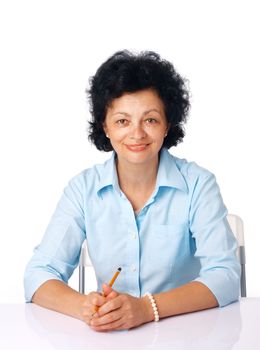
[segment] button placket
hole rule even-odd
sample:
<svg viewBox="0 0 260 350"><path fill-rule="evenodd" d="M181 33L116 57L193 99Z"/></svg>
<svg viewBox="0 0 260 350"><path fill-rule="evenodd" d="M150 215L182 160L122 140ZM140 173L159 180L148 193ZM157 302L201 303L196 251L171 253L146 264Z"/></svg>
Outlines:
<svg viewBox="0 0 260 350"><path fill-rule="evenodd" d="M136 267L133 263L131 266L131 270L132 272L136 272Z"/></svg>

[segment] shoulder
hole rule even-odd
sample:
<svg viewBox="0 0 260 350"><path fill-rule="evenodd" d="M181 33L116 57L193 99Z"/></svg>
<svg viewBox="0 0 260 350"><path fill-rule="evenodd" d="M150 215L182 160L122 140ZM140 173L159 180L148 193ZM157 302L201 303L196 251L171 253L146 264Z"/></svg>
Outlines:
<svg viewBox="0 0 260 350"><path fill-rule="evenodd" d="M174 165L173 170L175 167L186 184L189 194L193 193L197 189L202 188L206 183L216 184L216 179L214 174L209 170L198 164L194 161L188 161L184 158L179 158L170 154L171 161Z"/></svg>
<svg viewBox="0 0 260 350"><path fill-rule="evenodd" d="M189 162L187 160L183 159L176 158L176 163L181 173L184 178L187 185L190 199L195 202L203 200L203 198L213 198L212 196L216 197L220 197L220 189L215 176L212 172L193 161Z"/></svg>
<svg viewBox="0 0 260 350"><path fill-rule="evenodd" d="M82 191L85 191L96 190L102 180L105 176L108 168L110 166L111 160L111 158L103 163L99 164L96 164L91 167L84 169L80 172L72 177L69 181L68 185L78 189Z"/></svg>
<svg viewBox="0 0 260 350"><path fill-rule="evenodd" d="M199 204L203 203L208 205L210 203L221 203L223 209L224 208L220 189L215 176L212 172L193 161L188 161L174 156L174 161L186 184L188 189L188 196L190 200L190 208L197 208Z"/></svg>
<svg viewBox="0 0 260 350"><path fill-rule="evenodd" d="M199 176L206 177L212 175L210 171L203 167L199 165L194 161L189 161L184 158L180 158L172 154L168 149L164 148L161 151L161 158L160 163L162 163L162 167L169 170L173 172L176 171L180 173L185 178L191 179Z"/></svg>
<svg viewBox="0 0 260 350"><path fill-rule="evenodd" d="M178 169L185 178L190 180L200 178L205 178L210 177L215 175L212 172L198 164L194 161L187 161L186 159L173 156L175 162Z"/></svg>

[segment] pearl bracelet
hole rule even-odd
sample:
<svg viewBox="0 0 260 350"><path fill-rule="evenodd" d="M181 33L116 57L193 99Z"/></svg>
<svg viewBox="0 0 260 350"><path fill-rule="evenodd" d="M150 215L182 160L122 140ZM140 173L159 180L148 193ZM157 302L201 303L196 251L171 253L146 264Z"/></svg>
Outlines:
<svg viewBox="0 0 260 350"><path fill-rule="evenodd" d="M153 309L154 317L154 321L158 322L159 320L159 315L157 307L155 300L153 296L150 292L148 292L144 294L145 297L146 295L149 299L151 303Z"/></svg>

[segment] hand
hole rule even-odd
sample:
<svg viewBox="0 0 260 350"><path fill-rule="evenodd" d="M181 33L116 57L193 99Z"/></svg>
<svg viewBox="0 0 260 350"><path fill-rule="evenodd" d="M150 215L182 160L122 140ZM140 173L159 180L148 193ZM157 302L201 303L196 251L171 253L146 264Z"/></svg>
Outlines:
<svg viewBox="0 0 260 350"><path fill-rule="evenodd" d="M93 330L98 331L105 331L116 330L129 329L150 321L153 319L150 302L147 298L137 298L127 294L122 294L118 293L108 286L109 285L103 284L103 289L107 296L105 301L105 303L103 299L100 299L99 308L90 321L90 325Z"/></svg>
<svg viewBox="0 0 260 350"><path fill-rule="evenodd" d="M103 287L103 296L101 293L95 292L90 292L86 297L85 295L84 301L81 307L82 311L82 318L89 326L91 320L100 307L105 304L105 303L111 299L115 298L115 297L119 294L110 288L111 287L106 288L105 286L105 290Z"/></svg>

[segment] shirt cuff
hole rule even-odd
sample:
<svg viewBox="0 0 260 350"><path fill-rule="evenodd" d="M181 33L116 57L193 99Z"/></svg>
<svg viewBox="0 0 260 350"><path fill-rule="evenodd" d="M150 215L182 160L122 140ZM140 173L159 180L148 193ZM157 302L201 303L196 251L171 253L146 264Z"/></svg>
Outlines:
<svg viewBox="0 0 260 350"><path fill-rule="evenodd" d="M41 271L37 270L33 272L30 272L29 276L25 276L24 280L25 298L26 302L28 303L32 302L32 298L37 289L45 282L49 280L58 280L64 282L62 279L55 275L46 271Z"/></svg>
<svg viewBox="0 0 260 350"><path fill-rule="evenodd" d="M218 272L215 270L197 278L192 281L200 282L209 288L216 298L220 308L238 300L239 299L240 281L239 277L231 274L227 274L223 275L223 272Z"/></svg>

